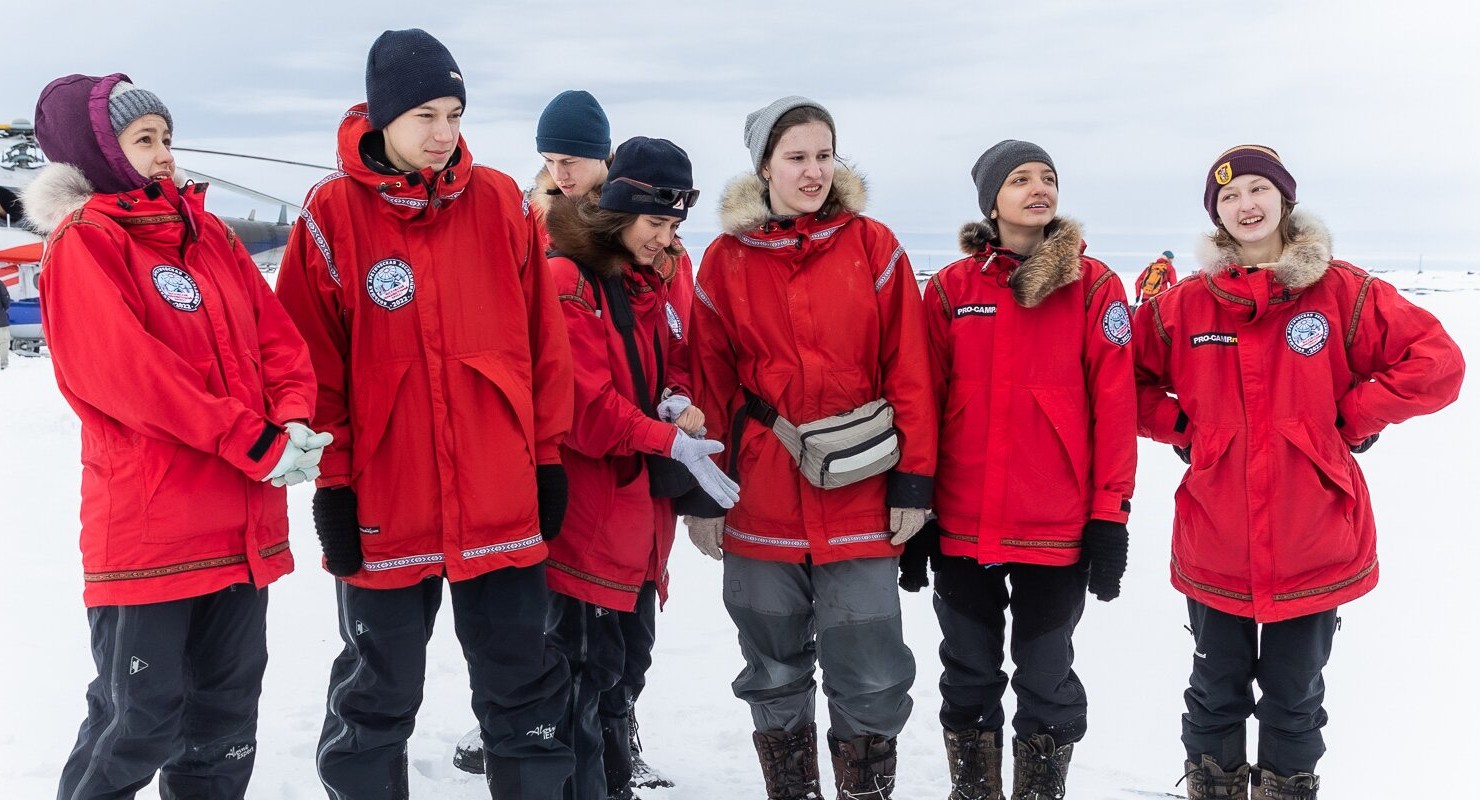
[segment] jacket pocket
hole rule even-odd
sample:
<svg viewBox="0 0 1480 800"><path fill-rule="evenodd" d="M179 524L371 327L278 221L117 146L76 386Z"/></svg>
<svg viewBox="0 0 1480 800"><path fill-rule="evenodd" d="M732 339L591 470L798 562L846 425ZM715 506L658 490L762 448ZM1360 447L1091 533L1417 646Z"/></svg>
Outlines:
<svg viewBox="0 0 1480 800"><path fill-rule="evenodd" d="M468 383L452 391L455 403L448 408L448 420L457 449L457 494L465 529L525 526L531 531L537 528L537 495L535 477L534 409L531 385L507 369L497 356L479 354L460 359L467 370L458 378Z"/></svg>
<svg viewBox="0 0 1480 800"><path fill-rule="evenodd" d="M224 532L241 530L246 523L246 495L250 479L230 464L212 454L202 453L186 446L141 435L139 456L145 480L143 541L147 543L177 543L189 540L213 551L229 544L216 537Z"/></svg>
<svg viewBox="0 0 1480 800"><path fill-rule="evenodd" d="M1282 497L1272 505L1272 532L1278 574L1294 577L1325 566L1348 564L1358 557L1358 544L1353 515L1358 503L1353 473L1354 464L1334 428L1322 436L1302 420L1276 422L1275 428L1289 448L1278 456L1278 478Z"/></svg>
<svg viewBox="0 0 1480 800"><path fill-rule="evenodd" d="M1010 525L1043 526L1047 528L1072 529L1075 537L1088 517L1089 502L1088 479L1088 419L1084 400L1075 398L1066 390L1036 387L1020 387L1013 390L1011 429L1006 435L1012 444L1010 462L1006 468L1006 488L1010 518L1003 521Z"/></svg>

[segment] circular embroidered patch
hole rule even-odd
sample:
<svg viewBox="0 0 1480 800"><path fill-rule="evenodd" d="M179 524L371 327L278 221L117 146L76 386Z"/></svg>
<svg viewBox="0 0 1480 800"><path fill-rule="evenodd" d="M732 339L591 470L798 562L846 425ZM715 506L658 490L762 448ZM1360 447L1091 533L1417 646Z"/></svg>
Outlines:
<svg viewBox="0 0 1480 800"><path fill-rule="evenodd" d="M1123 301L1115 300L1106 310L1102 319L1102 329L1107 339L1118 346L1123 346L1129 342L1132 336L1130 316L1127 305Z"/></svg>
<svg viewBox="0 0 1480 800"><path fill-rule="evenodd" d="M202 298L198 286L191 276L178 267L167 265L158 265L152 269L151 275L154 284L161 297L173 307L180 311L193 312L199 308Z"/></svg>
<svg viewBox="0 0 1480 800"><path fill-rule="evenodd" d="M1330 326L1326 317L1319 312L1307 311L1296 315L1287 324L1285 335L1289 347L1296 352L1306 356L1314 355L1324 347L1329 338Z"/></svg>
<svg viewBox="0 0 1480 800"><path fill-rule="evenodd" d="M366 289L373 302L388 310L394 310L411 302L414 297L415 282L410 265L399 259L392 258L379 261L369 270L366 279Z"/></svg>

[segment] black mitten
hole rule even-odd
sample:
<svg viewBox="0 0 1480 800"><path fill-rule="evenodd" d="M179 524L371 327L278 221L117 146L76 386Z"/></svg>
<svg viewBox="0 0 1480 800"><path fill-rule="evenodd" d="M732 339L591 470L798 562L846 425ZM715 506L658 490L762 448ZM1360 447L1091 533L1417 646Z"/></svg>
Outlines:
<svg viewBox="0 0 1480 800"><path fill-rule="evenodd" d="M351 487L317 488L312 503L312 512L315 526L325 557L325 567L332 574L339 577L346 577L360 570L363 560L357 513L357 496Z"/></svg>
<svg viewBox="0 0 1480 800"><path fill-rule="evenodd" d="M916 592L929 585L928 566L931 560L940 556L940 530L936 519L930 518L917 534L907 541L900 557L900 569L899 586L906 591Z"/></svg>
<svg viewBox="0 0 1480 800"><path fill-rule="evenodd" d="M1355 454L1365 453L1375 444L1380 435L1375 433L1358 443L1348 443L1349 451Z"/></svg>
<svg viewBox="0 0 1480 800"><path fill-rule="evenodd" d="M1172 444L1172 448L1176 454L1185 464L1190 465L1191 463L1191 454L1192 448L1190 444L1185 447L1180 447Z"/></svg>
<svg viewBox="0 0 1480 800"><path fill-rule="evenodd" d="M1088 588L1099 600L1108 602L1119 596L1121 579L1127 566L1128 544L1128 532L1126 524L1095 519L1091 519L1085 526L1082 536L1080 565L1088 568Z"/></svg>
<svg viewBox="0 0 1480 800"><path fill-rule="evenodd" d="M536 466L537 498L540 532L546 541L556 538L560 533L568 502L568 485L566 473L561 464L545 464Z"/></svg>

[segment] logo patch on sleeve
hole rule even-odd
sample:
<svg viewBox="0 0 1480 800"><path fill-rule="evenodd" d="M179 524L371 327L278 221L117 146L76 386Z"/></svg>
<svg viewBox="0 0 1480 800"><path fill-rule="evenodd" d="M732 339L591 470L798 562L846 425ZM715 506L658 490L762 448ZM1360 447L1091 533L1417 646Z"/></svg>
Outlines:
<svg viewBox="0 0 1480 800"><path fill-rule="evenodd" d="M1287 325L1285 333L1287 343L1292 350L1302 355L1311 356L1322 350L1329 338L1330 324L1324 315L1314 310L1296 314Z"/></svg>
<svg viewBox="0 0 1480 800"><path fill-rule="evenodd" d="M665 302L665 310L667 322L674 340L682 340L684 336L683 325L678 313L670 302Z"/></svg>
<svg viewBox="0 0 1480 800"><path fill-rule="evenodd" d="M1108 341L1118 346L1123 346L1131 340L1132 332L1129 310L1125 302L1116 300L1107 308L1102 319L1102 329Z"/></svg>
<svg viewBox="0 0 1480 800"><path fill-rule="evenodd" d="M410 265L399 259L392 258L379 261L368 271L366 279L366 289L373 302L388 310L395 310L411 302L414 298L415 282Z"/></svg>
<svg viewBox="0 0 1480 800"><path fill-rule="evenodd" d="M1237 346L1238 338L1236 334L1223 332L1205 332L1192 335L1190 339L1191 346L1195 348L1206 345Z"/></svg>
<svg viewBox="0 0 1480 800"><path fill-rule="evenodd" d="M954 317L959 318L969 316L995 316L997 312L997 304L969 304L955 307L954 312Z"/></svg>
<svg viewBox="0 0 1480 800"><path fill-rule="evenodd" d="M151 273L153 282L158 292L165 301L177 310L194 313L199 307L202 299L198 286L191 276L178 267L167 265L160 265L153 268Z"/></svg>

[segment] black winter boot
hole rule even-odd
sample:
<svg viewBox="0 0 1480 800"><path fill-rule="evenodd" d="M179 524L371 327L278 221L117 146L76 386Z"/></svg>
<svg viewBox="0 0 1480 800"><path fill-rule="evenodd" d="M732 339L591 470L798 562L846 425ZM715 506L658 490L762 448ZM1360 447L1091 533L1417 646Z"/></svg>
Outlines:
<svg viewBox="0 0 1480 800"><path fill-rule="evenodd" d="M1256 767L1252 770L1253 796L1259 800L1316 800L1320 782L1318 776L1310 773L1297 773L1288 777L1281 777L1270 771Z"/></svg>
<svg viewBox="0 0 1480 800"><path fill-rule="evenodd" d="M963 732L944 731L944 737L952 788L947 800L1003 800L1001 733L975 729Z"/></svg>
<svg viewBox="0 0 1480 800"><path fill-rule="evenodd" d="M1184 762L1185 769L1184 776L1187 781L1188 800L1249 800L1249 784L1250 766L1243 763L1231 771L1225 772L1210 755L1204 754L1200 758L1200 764Z"/></svg>
<svg viewBox="0 0 1480 800"><path fill-rule="evenodd" d="M629 748L631 755L631 785L635 788L672 788L675 784L649 765L641 756L642 747L638 734L638 723L635 717L635 705L629 705L628 721L630 727Z"/></svg>
<svg viewBox="0 0 1480 800"><path fill-rule="evenodd" d="M1073 749L1072 743L1057 747L1052 735L1041 733L1027 739L1013 738L1014 778L1012 800L1061 800L1065 797L1067 772Z"/></svg>
<svg viewBox="0 0 1480 800"><path fill-rule="evenodd" d="M895 783L896 762L896 738L879 735L863 736L848 740L839 740L829 733L828 738L833 763L838 800L890 800Z"/></svg>
<svg viewBox="0 0 1480 800"><path fill-rule="evenodd" d="M768 800L822 800L818 768L818 757L815 724L809 723L796 734L781 730L755 732L753 736L766 784Z"/></svg>
<svg viewBox="0 0 1480 800"><path fill-rule="evenodd" d="M631 740L630 717L623 716L614 718L603 717L600 721L603 744L602 758L606 781L608 800L639 800L634 793L632 781L633 775L633 753L630 747Z"/></svg>

